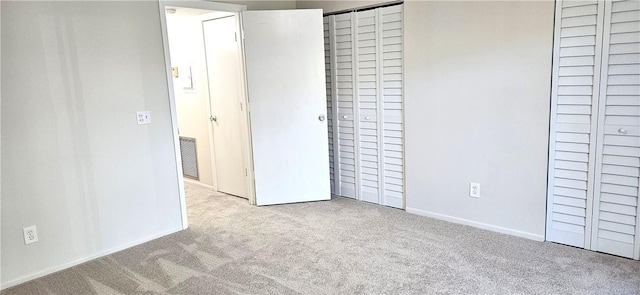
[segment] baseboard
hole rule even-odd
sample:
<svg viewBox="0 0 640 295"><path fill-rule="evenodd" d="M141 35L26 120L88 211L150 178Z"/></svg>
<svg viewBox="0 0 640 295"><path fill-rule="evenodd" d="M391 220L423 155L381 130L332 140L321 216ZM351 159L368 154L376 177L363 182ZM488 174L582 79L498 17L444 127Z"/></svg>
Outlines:
<svg viewBox="0 0 640 295"><path fill-rule="evenodd" d="M190 184L202 187L203 188L210 189L215 191L214 187L200 182L199 181L191 180L193 179L184 178L184 182Z"/></svg>
<svg viewBox="0 0 640 295"><path fill-rule="evenodd" d="M459 224L466 225L478 228L491 231L505 234L529 239L537 241L544 241L544 236L516 230L506 228L483 223L469 220L436 213L431 212L413 208L406 207L406 212L418 215L427 217L446 221Z"/></svg>
<svg viewBox="0 0 640 295"><path fill-rule="evenodd" d="M123 245L85 257L60 265L43 270L14 280L3 283L0 287L0 290L3 290L47 275L84 263L99 258L136 246L156 239L164 236L184 230L181 225L179 228L173 229L163 233L154 235Z"/></svg>

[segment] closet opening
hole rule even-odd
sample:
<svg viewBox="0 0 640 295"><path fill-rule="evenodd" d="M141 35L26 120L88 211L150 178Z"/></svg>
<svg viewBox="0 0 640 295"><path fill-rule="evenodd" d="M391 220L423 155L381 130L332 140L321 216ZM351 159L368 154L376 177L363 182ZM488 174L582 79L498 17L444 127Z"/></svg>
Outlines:
<svg viewBox="0 0 640 295"><path fill-rule="evenodd" d="M404 104L403 93L403 3L395 3L381 7L368 7L324 16L325 48L325 62L327 86L327 111L330 115L328 120L331 188L332 194L402 209L405 209L404 198Z"/></svg>

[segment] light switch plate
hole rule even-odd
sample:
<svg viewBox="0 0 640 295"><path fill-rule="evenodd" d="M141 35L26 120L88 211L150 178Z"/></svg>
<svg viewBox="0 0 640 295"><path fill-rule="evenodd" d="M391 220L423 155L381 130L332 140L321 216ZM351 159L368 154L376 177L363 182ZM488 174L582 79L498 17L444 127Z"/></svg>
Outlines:
<svg viewBox="0 0 640 295"><path fill-rule="evenodd" d="M137 112L137 121L138 125L150 124L151 122L150 111L139 111L141 112Z"/></svg>

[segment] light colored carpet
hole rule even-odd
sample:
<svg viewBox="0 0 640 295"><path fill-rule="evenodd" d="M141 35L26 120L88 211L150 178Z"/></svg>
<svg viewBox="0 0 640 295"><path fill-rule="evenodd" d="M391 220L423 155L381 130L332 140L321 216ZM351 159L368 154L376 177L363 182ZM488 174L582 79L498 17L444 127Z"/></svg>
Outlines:
<svg viewBox="0 0 640 295"><path fill-rule="evenodd" d="M92 294L143 294L162 293L185 294L431 294L435 293L478 294L640 294L640 262L550 243L537 242L412 215L399 210L337 197L331 201L266 207L252 207L245 200L212 192L195 186L188 185L186 190L190 225L190 229L5 290L1 294Z"/></svg>

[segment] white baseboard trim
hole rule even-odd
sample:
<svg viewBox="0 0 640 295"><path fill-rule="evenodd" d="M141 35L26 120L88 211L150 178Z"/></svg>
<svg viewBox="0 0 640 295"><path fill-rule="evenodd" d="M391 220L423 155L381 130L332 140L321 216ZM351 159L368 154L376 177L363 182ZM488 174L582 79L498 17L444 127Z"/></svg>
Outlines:
<svg viewBox="0 0 640 295"><path fill-rule="evenodd" d="M210 189L215 191L214 187L200 182L199 181L191 180L193 179L184 178L184 182L187 183L194 185L199 186L203 188Z"/></svg>
<svg viewBox="0 0 640 295"><path fill-rule="evenodd" d="M541 242L545 240L543 235L534 234L530 233L506 228L483 223L469 220L436 213L431 212L413 208L406 207L406 212L418 215L441 220L450 222L474 227L482 229L505 234L529 239Z"/></svg>
<svg viewBox="0 0 640 295"><path fill-rule="evenodd" d="M179 227L166 232L154 235L123 245L104 251L85 257L57 266L53 267L25 276L4 283L0 286L0 290L2 290L39 278L74 266L99 258L148 242L164 236L178 232L183 230L182 226Z"/></svg>

